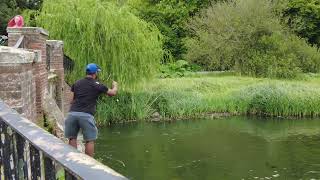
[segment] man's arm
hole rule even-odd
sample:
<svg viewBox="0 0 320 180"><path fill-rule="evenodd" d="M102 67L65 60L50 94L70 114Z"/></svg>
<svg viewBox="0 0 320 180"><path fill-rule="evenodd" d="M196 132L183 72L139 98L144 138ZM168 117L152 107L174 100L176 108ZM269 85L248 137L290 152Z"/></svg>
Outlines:
<svg viewBox="0 0 320 180"><path fill-rule="evenodd" d="M118 90L118 86L117 82L113 81L112 83L112 87L110 90L109 88L106 94L106 95L111 96L115 96L116 95Z"/></svg>

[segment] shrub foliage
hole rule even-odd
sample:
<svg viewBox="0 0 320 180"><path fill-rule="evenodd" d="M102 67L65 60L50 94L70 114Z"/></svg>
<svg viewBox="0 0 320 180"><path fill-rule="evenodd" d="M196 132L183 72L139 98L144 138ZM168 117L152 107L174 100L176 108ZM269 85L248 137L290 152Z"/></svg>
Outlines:
<svg viewBox="0 0 320 180"><path fill-rule="evenodd" d="M320 64L320 55L317 48L308 45L304 39L301 39L291 33L281 24L279 19L274 11L276 9L270 0L237 0L233 2L220 2L202 11L200 15L192 19L189 23L189 27L196 35L185 40L188 51L185 57L190 61L201 65L208 70L234 70L242 74L255 76L270 77L291 78L296 77L299 72L318 72Z"/></svg>

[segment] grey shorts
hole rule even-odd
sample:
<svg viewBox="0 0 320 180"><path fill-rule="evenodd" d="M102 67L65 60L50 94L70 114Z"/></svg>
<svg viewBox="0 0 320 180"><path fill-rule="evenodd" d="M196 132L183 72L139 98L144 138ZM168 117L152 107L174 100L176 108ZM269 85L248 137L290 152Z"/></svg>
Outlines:
<svg viewBox="0 0 320 180"><path fill-rule="evenodd" d="M65 137L69 139L73 138L77 138L78 132L79 134L80 128L82 131L84 140L87 141L93 141L97 139L98 130L95 124L94 116L91 115L91 114L80 112L69 112L65 121Z"/></svg>

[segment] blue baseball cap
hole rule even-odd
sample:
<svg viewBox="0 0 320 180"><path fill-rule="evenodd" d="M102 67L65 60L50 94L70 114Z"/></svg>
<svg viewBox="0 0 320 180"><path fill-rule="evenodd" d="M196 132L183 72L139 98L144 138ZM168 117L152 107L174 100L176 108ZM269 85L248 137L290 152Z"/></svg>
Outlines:
<svg viewBox="0 0 320 180"><path fill-rule="evenodd" d="M101 69L97 64L91 63L87 65L86 70L87 74L94 74L101 71Z"/></svg>

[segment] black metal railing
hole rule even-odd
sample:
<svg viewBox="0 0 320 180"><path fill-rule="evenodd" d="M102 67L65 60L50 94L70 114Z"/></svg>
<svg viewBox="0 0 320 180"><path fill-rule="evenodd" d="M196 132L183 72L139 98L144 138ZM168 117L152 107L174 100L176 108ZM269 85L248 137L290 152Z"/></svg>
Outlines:
<svg viewBox="0 0 320 180"><path fill-rule="evenodd" d="M8 37L3 35L1 35L0 38L0 45L3 46L7 46Z"/></svg>
<svg viewBox="0 0 320 180"><path fill-rule="evenodd" d="M74 66L74 62L71 58L64 54L63 64L65 72L65 73L70 72L73 70Z"/></svg>
<svg viewBox="0 0 320 180"><path fill-rule="evenodd" d="M121 180L126 178L108 167L103 165L87 155L81 153L54 136L45 131L26 119L21 117L17 112L11 109L0 100L0 179L10 180L23 179L23 180L28 179L36 180L41 179L49 180L64 179L69 180L73 179L104 180ZM57 174L62 174L62 177L57 177Z"/></svg>

